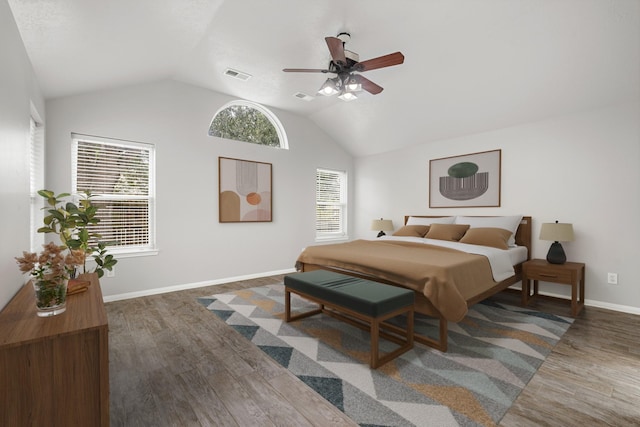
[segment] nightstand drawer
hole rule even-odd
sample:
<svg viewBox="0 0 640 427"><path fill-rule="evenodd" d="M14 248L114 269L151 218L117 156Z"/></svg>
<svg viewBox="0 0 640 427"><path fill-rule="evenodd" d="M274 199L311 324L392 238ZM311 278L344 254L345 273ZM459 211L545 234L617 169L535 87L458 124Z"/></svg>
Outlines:
<svg viewBox="0 0 640 427"><path fill-rule="evenodd" d="M524 266L524 274L528 279L533 280L546 281L556 283L561 283L572 284L574 279L572 271L564 269L555 269L551 267L540 268L537 266Z"/></svg>
<svg viewBox="0 0 640 427"><path fill-rule="evenodd" d="M533 259L523 263L522 268L522 305L527 306L530 301L540 296L545 298L556 299L564 299L546 295L539 295L539 282L548 282L571 286L571 316L576 317L584 307L585 283L585 263L567 262L563 264L553 264L541 259ZM533 286L530 284L533 280Z"/></svg>

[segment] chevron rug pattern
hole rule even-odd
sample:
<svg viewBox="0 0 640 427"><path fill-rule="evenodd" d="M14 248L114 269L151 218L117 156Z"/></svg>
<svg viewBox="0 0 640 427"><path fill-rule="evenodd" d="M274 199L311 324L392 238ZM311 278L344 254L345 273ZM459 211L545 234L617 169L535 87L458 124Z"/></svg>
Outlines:
<svg viewBox="0 0 640 427"><path fill-rule="evenodd" d="M325 315L318 315L289 323L284 322L284 285L277 284L199 298L198 301L346 414L361 426L496 426L571 323L572 319L545 314L519 307L500 304L489 301L473 306L463 321L449 324L449 350L446 354L419 344L410 351L375 370L369 369L368 362L370 341L368 333ZM437 323L432 319L418 315L414 327L424 335L437 336ZM306 311L314 305L292 294L292 311ZM395 344L381 340L381 352L395 348Z"/></svg>

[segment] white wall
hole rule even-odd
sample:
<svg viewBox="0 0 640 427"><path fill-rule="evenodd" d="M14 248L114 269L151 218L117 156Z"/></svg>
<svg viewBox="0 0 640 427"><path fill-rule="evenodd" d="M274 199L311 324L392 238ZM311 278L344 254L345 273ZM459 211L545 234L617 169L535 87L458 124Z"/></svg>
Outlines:
<svg viewBox="0 0 640 427"><path fill-rule="evenodd" d="M278 110L272 110L282 122L288 135L290 150L284 150L210 137L207 133L211 119L217 110L233 98L175 81L163 81L154 83L51 100L47 101L48 123L46 137L48 146L46 186L56 192L69 191L71 184L71 132L130 140L155 144L157 167L157 242L160 252L157 256L121 258L117 264L115 277L101 279L104 295L109 296L140 292L147 290L292 269L298 254L303 247L315 242L315 173L317 166L352 172L352 158L313 123L306 119ZM218 223L218 156L273 163L273 223Z"/></svg>
<svg viewBox="0 0 640 427"><path fill-rule="evenodd" d="M29 126L32 104L42 120L44 116L44 102L34 77L32 67L25 50L11 11L6 1L0 1L0 57L2 61L0 68L0 212L0 234L1 238L0 251L0 307L1 310L25 281L19 270L13 257L21 255L21 250L30 250L29 220L30 212L28 150Z"/></svg>
<svg viewBox="0 0 640 427"><path fill-rule="evenodd" d="M411 148L380 155L356 159L356 236L371 238L375 233L367 229L371 219L383 217L392 219L396 228L402 224L404 214L454 215L458 214L493 215L523 214L533 216L533 257L545 258L550 242L538 240L540 224L557 220L574 224L575 241L563 244L569 261L586 262L586 298L591 304L640 313L640 286L636 266L640 236L640 103L615 106L500 130L432 143L421 144ZM428 209L429 160L494 149L502 149L502 179L501 208ZM542 290L567 296L569 287L546 284ZM607 272L619 273L619 282L617 286L607 284Z"/></svg>

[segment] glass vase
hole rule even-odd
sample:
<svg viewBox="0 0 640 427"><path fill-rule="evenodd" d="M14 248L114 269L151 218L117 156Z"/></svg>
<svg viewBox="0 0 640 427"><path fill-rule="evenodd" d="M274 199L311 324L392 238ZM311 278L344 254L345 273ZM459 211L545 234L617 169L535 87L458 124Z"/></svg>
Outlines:
<svg viewBox="0 0 640 427"><path fill-rule="evenodd" d="M35 293L36 300L37 316L44 317L54 316L65 312L66 308L66 301L68 280L59 280L55 281L51 280L47 280L43 281L32 281Z"/></svg>

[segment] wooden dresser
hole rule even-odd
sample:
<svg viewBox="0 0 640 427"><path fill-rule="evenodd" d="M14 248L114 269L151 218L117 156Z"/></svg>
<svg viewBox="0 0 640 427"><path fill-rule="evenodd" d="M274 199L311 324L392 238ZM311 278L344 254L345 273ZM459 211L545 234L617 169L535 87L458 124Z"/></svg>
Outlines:
<svg viewBox="0 0 640 427"><path fill-rule="evenodd" d="M68 296L66 312L49 318L38 317L36 313L34 291L30 284L25 285L0 313L0 425L5 426L109 426L109 376L108 353L108 323L99 282L96 275L89 275L93 283L86 292Z"/></svg>

